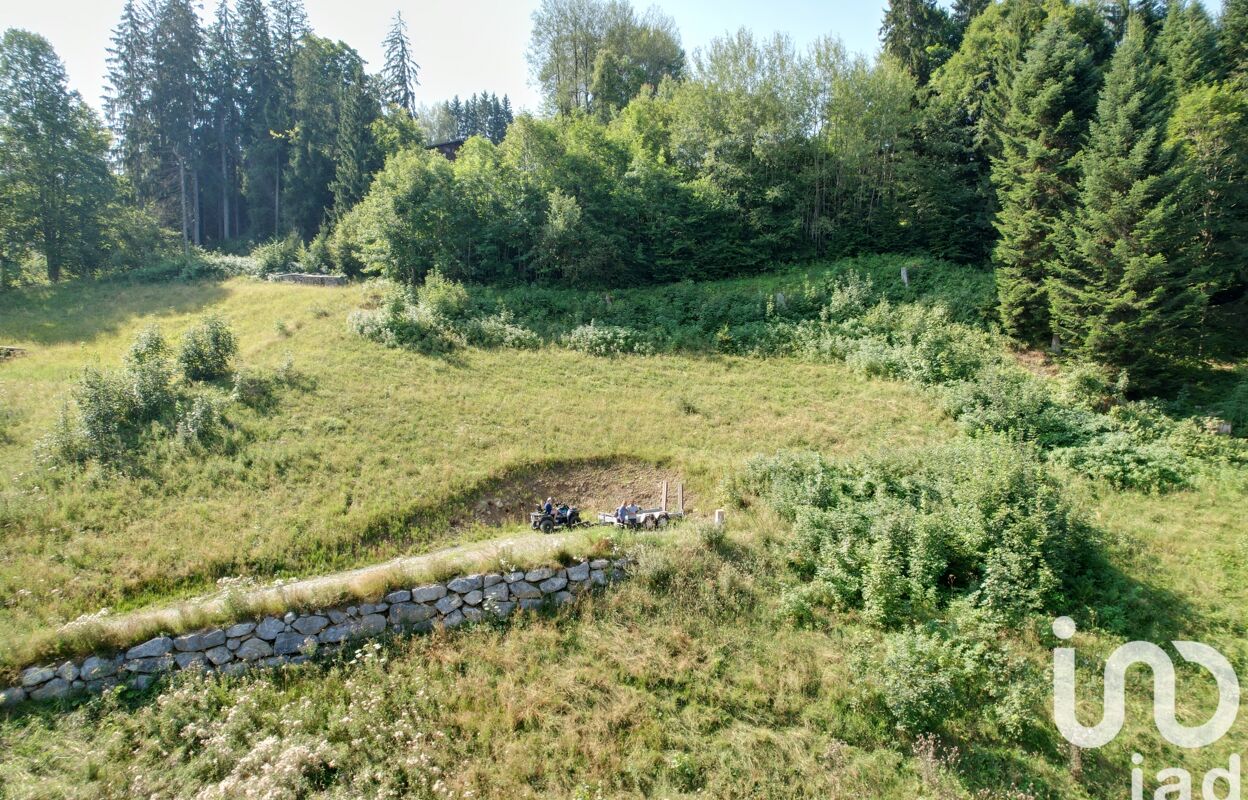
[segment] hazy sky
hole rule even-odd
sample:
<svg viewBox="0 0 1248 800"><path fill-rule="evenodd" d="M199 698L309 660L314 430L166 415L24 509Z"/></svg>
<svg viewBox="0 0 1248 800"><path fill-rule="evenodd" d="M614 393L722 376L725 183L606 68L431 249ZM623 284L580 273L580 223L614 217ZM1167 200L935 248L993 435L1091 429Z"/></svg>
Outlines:
<svg viewBox="0 0 1248 800"><path fill-rule="evenodd" d="M396 9L407 19L417 61L420 65L420 101L433 102L484 90L511 95L514 107L536 109L539 96L529 84L525 58L532 11L539 0L423 0L305 0L311 24L320 35L344 41L359 51L375 71L382 61L381 41ZM872 53L876 50L884 0L664 0L656 4L675 19L689 53L720 34L745 26L762 35L781 30L790 34L799 46L827 32L839 36L851 50ZM0 0L0 28L19 27L47 36L66 64L72 86L98 108L103 91L109 38L125 0ZM217 0L204 0L201 14L211 16ZM633 0L639 12L649 5L643 0Z"/></svg>

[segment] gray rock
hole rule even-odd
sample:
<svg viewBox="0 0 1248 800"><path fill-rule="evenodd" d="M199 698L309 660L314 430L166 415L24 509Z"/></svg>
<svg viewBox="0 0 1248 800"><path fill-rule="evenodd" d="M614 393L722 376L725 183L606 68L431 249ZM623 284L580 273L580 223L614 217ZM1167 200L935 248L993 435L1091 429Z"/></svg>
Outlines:
<svg viewBox="0 0 1248 800"><path fill-rule="evenodd" d="M85 681L80 679L76 679L71 682L71 689L75 691L82 690L85 686Z"/></svg>
<svg viewBox="0 0 1248 800"><path fill-rule="evenodd" d="M13 706L25 701L27 698L27 694L26 690L20 687L12 687L0 691L0 708Z"/></svg>
<svg viewBox="0 0 1248 800"><path fill-rule="evenodd" d="M464 603L470 606L478 606L482 601L484 596L482 590L474 590L467 593L463 596Z"/></svg>
<svg viewBox="0 0 1248 800"><path fill-rule="evenodd" d="M525 576L523 571L514 571L504 575L504 580L508 583L514 583L518 581L523 580Z"/></svg>
<svg viewBox="0 0 1248 800"><path fill-rule="evenodd" d="M595 585L604 586L607 582L606 576L604 571L599 569L591 570L590 577L590 582Z"/></svg>
<svg viewBox="0 0 1248 800"><path fill-rule="evenodd" d="M174 655L178 668L184 670L190 668L197 668L204 669L207 665L207 659L204 653L200 652L179 652Z"/></svg>
<svg viewBox="0 0 1248 800"><path fill-rule="evenodd" d="M487 588L503 582L503 575L496 573L490 573L482 576L483 584L483 588Z"/></svg>
<svg viewBox="0 0 1248 800"><path fill-rule="evenodd" d="M325 628L329 622L326 617L313 615L301 617L292 623L292 628L300 634L309 635L315 635Z"/></svg>
<svg viewBox="0 0 1248 800"><path fill-rule="evenodd" d="M318 641L322 643L338 643L350 639L357 627L356 620L349 620L342 623L328 627L318 635Z"/></svg>
<svg viewBox="0 0 1248 800"><path fill-rule="evenodd" d="M238 638L232 638L227 640L227 648L232 651L236 651L241 644L242 639Z"/></svg>
<svg viewBox="0 0 1248 800"><path fill-rule="evenodd" d="M265 668L274 668L283 666L287 663L287 659L282 656L274 656L272 657L266 658L259 662L257 662L258 665Z"/></svg>
<svg viewBox="0 0 1248 800"><path fill-rule="evenodd" d="M448 614L457 609L463 604L462 598L457 595L452 594L442 598L436 604L436 608L438 612L444 615Z"/></svg>
<svg viewBox="0 0 1248 800"><path fill-rule="evenodd" d="M574 595L578 595L590 589L592 585L587 581L582 581L578 582L569 582L567 589Z"/></svg>
<svg viewBox="0 0 1248 800"><path fill-rule="evenodd" d="M343 611L336 609L332 609L327 612L330 623L335 625L340 624L348 619L348 615Z"/></svg>
<svg viewBox="0 0 1248 800"><path fill-rule="evenodd" d="M103 658L96 656L90 656L84 661L80 670L80 675L84 680L91 681L104 678L116 674L119 666L119 660Z"/></svg>
<svg viewBox="0 0 1248 800"><path fill-rule="evenodd" d="M386 627L386 618L380 614L371 614L361 618L359 622L360 635L370 636L382 633Z"/></svg>
<svg viewBox="0 0 1248 800"><path fill-rule="evenodd" d="M218 666L230 662L233 658L233 654L227 647L219 646L205 651L205 656L213 665Z"/></svg>
<svg viewBox="0 0 1248 800"><path fill-rule="evenodd" d="M512 597L523 600L528 599L541 598L541 592L536 586L526 581L520 581L510 585L510 592Z"/></svg>
<svg viewBox="0 0 1248 800"><path fill-rule="evenodd" d="M397 626L409 625L434 618L437 612L434 608L422 604L408 603L400 603L391 606L389 613L390 624Z"/></svg>
<svg viewBox="0 0 1248 800"><path fill-rule="evenodd" d="M356 606L351 606L346 609L347 616L351 617L355 617L359 614L359 610Z"/></svg>
<svg viewBox="0 0 1248 800"><path fill-rule="evenodd" d="M532 583L538 583L552 577L556 574L556 570L546 567L529 570L525 575L525 580Z"/></svg>
<svg viewBox="0 0 1248 800"><path fill-rule="evenodd" d="M148 674L139 674L132 677L129 684L137 690L142 691L148 689L156 680L157 676Z"/></svg>
<svg viewBox="0 0 1248 800"><path fill-rule="evenodd" d="M124 667L132 673L149 674L165 672L173 669L175 662L171 655L167 655L128 660Z"/></svg>
<svg viewBox="0 0 1248 800"><path fill-rule="evenodd" d="M292 611L288 611L283 617L283 622L288 625L292 624L294 622L298 615Z"/></svg>
<svg viewBox="0 0 1248 800"><path fill-rule="evenodd" d="M465 618L463 613L457 609L446 615L442 621L444 626L447 628L453 628L465 623Z"/></svg>
<svg viewBox="0 0 1248 800"><path fill-rule="evenodd" d="M528 598L519 600L520 608L523 610L538 610L542 608L544 603L543 599Z"/></svg>
<svg viewBox="0 0 1248 800"><path fill-rule="evenodd" d="M486 600L503 601L509 599L510 593L507 583L500 582L495 584L487 586L484 590L483 595Z"/></svg>
<svg viewBox="0 0 1248 800"><path fill-rule="evenodd" d="M240 661L236 661L226 664L218 669L222 675L237 676L246 672L249 666L246 662Z"/></svg>
<svg viewBox="0 0 1248 800"><path fill-rule="evenodd" d="M243 642L236 652L236 657L244 661L253 661L273 655L273 650L270 644L262 639L257 637L252 637Z"/></svg>
<svg viewBox="0 0 1248 800"><path fill-rule="evenodd" d="M591 570L602 570L610 565L610 561L606 559L595 559L589 562Z"/></svg>
<svg viewBox="0 0 1248 800"><path fill-rule="evenodd" d="M56 677L40 686L29 691L29 695L30 699L38 701L57 699L67 696L70 692L71 688L70 683L62 678Z"/></svg>
<svg viewBox="0 0 1248 800"><path fill-rule="evenodd" d="M120 682L118 676L108 676L98 679L85 681L85 690L92 693L99 693L117 686Z"/></svg>
<svg viewBox="0 0 1248 800"><path fill-rule="evenodd" d="M205 650L225 644L227 638L224 630L220 629L216 629L202 633L200 642L201 648Z"/></svg>
<svg viewBox="0 0 1248 800"><path fill-rule="evenodd" d="M251 633L256 627L255 623L247 622L236 624L226 629L225 633L228 638L239 639Z"/></svg>
<svg viewBox="0 0 1248 800"><path fill-rule="evenodd" d="M72 682L79 678L80 673L78 666L71 661L66 661L56 670L56 675L62 679L67 681Z"/></svg>
<svg viewBox="0 0 1248 800"><path fill-rule="evenodd" d="M385 601L392 605L397 603L408 602L411 598L411 592L407 590L400 590L389 593L385 597Z"/></svg>
<svg viewBox="0 0 1248 800"><path fill-rule="evenodd" d="M424 603L433 602L447 595L447 587L441 584L431 584L414 588L411 593L411 600L414 602Z"/></svg>
<svg viewBox="0 0 1248 800"><path fill-rule="evenodd" d="M590 570L590 566L588 562L583 562L567 569L567 579L570 581L584 581L588 579Z"/></svg>
<svg viewBox="0 0 1248 800"><path fill-rule="evenodd" d="M565 588L568 582L565 577L555 576L543 581L538 587L543 594L548 594L562 590Z"/></svg>
<svg viewBox="0 0 1248 800"><path fill-rule="evenodd" d="M196 633L180 636L175 638L173 643L176 650L182 652L191 652L203 650L202 638L201 634Z"/></svg>
<svg viewBox="0 0 1248 800"><path fill-rule="evenodd" d="M469 606L466 606L459 610L463 615L466 621L471 622L478 622L482 620L484 616L484 612L481 608Z"/></svg>
<svg viewBox="0 0 1248 800"><path fill-rule="evenodd" d="M516 604L509 601L503 601L489 604L486 608L500 619L504 619L510 615L514 609Z"/></svg>
<svg viewBox="0 0 1248 800"><path fill-rule="evenodd" d="M281 633L285 631L285 623L273 617L267 617L256 626L255 635L264 640L272 641Z"/></svg>
<svg viewBox="0 0 1248 800"><path fill-rule="evenodd" d="M21 685L28 688L34 686L44 683L55 677L55 670L51 667L31 667L24 670L21 674Z"/></svg>
<svg viewBox="0 0 1248 800"><path fill-rule="evenodd" d="M564 591L559 591L554 594L553 601L556 605L562 605L573 600L573 596L570 592Z"/></svg>
<svg viewBox="0 0 1248 800"><path fill-rule="evenodd" d="M280 634L274 642L273 649L279 655L289 655L306 652L310 652L310 648L314 648L317 643L317 636L293 632Z"/></svg>
<svg viewBox="0 0 1248 800"><path fill-rule="evenodd" d="M462 594L475 590L481 589L483 585L483 579L479 573L455 578L447 583L447 588L451 591Z"/></svg>
<svg viewBox="0 0 1248 800"><path fill-rule="evenodd" d="M359 609L360 616L365 616L387 612L389 604L384 602L374 604L362 604Z"/></svg>
<svg viewBox="0 0 1248 800"><path fill-rule="evenodd" d="M160 636L129 649L126 653L126 660L160 657L169 653L173 650L173 640L166 636Z"/></svg>

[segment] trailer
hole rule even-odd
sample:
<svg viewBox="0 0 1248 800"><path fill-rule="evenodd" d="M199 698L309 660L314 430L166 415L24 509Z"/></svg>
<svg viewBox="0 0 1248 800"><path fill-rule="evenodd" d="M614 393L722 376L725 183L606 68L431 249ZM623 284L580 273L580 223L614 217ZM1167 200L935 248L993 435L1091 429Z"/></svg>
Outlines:
<svg viewBox="0 0 1248 800"><path fill-rule="evenodd" d="M661 486L661 503L659 507L644 509L640 509L635 513L626 515L622 520L613 513L599 513L597 517L599 525L612 525L616 527L631 528L643 528L649 530L665 528L672 520L684 518L683 484L678 484L678 510L668 510L668 484L665 480Z"/></svg>

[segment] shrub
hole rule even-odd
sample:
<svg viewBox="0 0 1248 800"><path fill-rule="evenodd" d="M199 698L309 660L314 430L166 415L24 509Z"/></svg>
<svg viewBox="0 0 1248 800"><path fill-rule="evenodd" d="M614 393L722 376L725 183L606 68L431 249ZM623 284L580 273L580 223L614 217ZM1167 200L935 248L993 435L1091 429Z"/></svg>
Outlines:
<svg viewBox="0 0 1248 800"><path fill-rule="evenodd" d="M1091 562L1092 536L1061 499L1060 492L1031 448L994 439L926 450L916 455L839 463L812 456L791 455L751 462L740 490L752 488L782 515L795 520L793 563L799 574L824 586L829 604L839 608L857 608L878 625L893 626L908 618L933 616L955 598L966 597L1004 620L1034 611L1060 609L1069 588Z"/></svg>
<svg viewBox="0 0 1248 800"><path fill-rule="evenodd" d="M255 265L256 274L261 277L273 274L292 271L300 261L302 248L301 243L297 236L293 233L284 238L270 240L257 246L251 253L251 258Z"/></svg>
<svg viewBox="0 0 1248 800"><path fill-rule="evenodd" d="M0 392L0 444L8 441L10 434L10 430L17 419L17 415L12 405L7 396L4 392Z"/></svg>
<svg viewBox="0 0 1248 800"><path fill-rule="evenodd" d="M542 346L542 340L536 333L517 324L509 311L503 310L497 315L471 321L466 327L466 336L469 343L481 347L501 347L519 349L536 349Z"/></svg>
<svg viewBox="0 0 1248 800"><path fill-rule="evenodd" d="M1218 409L1221 418L1232 425L1232 432L1239 436L1248 435L1248 378L1239 381L1220 405Z"/></svg>
<svg viewBox="0 0 1248 800"><path fill-rule="evenodd" d="M173 402L173 391L170 385L173 375L169 362L171 351L159 328L153 324L141 330L125 357L126 369L124 376L129 385L133 406L132 410L136 417L144 422L158 418Z"/></svg>
<svg viewBox="0 0 1248 800"><path fill-rule="evenodd" d="M176 412L176 440L184 446L195 447L204 446L219 438L223 431L223 422L219 406L212 400L202 395L197 395L188 402L178 404Z"/></svg>
<svg viewBox="0 0 1248 800"><path fill-rule="evenodd" d="M447 278L439 271L435 269L426 276L423 283L416 291L416 304L421 313L435 321L458 322L467 315L469 304L469 295L463 284Z"/></svg>
<svg viewBox="0 0 1248 800"><path fill-rule="evenodd" d="M562 342L565 347L577 351L598 356L612 356L626 354L647 355L653 353L654 348L639 331L621 326L592 324L576 327L562 338Z"/></svg>
<svg viewBox="0 0 1248 800"><path fill-rule="evenodd" d="M298 263L301 270L307 273L313 273L326 274L332 271L333 261L328 235L323 229L309 243L306 247L301 247L299 251Z"/></svg>
<svg viewBox="0 0 1248 800"><path fill-rule="evenodd" d="M184 334L177 358L179 368L186 379L194 381L216 379L224 376L229 372L230 364L238 349L236 337L223 319L216 315L208 315Z"/></svg>
<svg viewBox="0 0 1248 800"><path fill-rule="evenodd" d="M993 365L984 370L975 380L958 382L949 386L944 395L946 409L957 419L962 427L970 433L993 432L1005 433L1011 437L1035 442L1043 449L1072 446L1084 443L1094 435L1107 429L1105 422L1090 411L1060 404L1054 399L1049 383L1021 369L1001 365Z"/></svg>
<svg viewBox="0 0 1248 800"><path fill-rule="evenodd" d="M1054 455L1058 461L1089 477L1106 481L1117 489L1134 489L1149 492L1165 492L1189 486L1192 469L1181 454L1163 441L1143 441L1126 431L1113 431L1100 436L1088 444L1059 451Z"/></svg>

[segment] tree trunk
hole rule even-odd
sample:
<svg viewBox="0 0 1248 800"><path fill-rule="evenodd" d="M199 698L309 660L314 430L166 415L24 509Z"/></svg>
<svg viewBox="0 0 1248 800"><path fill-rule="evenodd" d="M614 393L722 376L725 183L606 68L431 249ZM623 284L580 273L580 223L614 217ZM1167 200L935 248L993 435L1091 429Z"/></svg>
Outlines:
<svg viewBox="0 0 1248 800"><path fill-rule="evenodd" d="M201 230L202 226L201 211L200 189L198 169L194 169L192 173L193 207L193 235L195 246L201 246Z"/></svg>
<svg viewBox="0 0 1248 800"><path fill-rule="evenodd" d="M231 183L229 179L229 173L224 121L221 120L218 127L221 164L221 183L222 223L222 240L227 241L230 237L230 203Z"/></svg>
<svg viewBox="0 0 1248 800"><path fill-rule="evenodd" d="M185 170L185 162L179 155L178 159L180 186L180 191L181 213L183 246L184 252L188 251L189 247L188 214Z"/></svg>
<svg viewBox="0 0 1248 800"><path fill-rule="evenodd" d="M275 159L275 181L274 204L274 236L277 237L280 232L280 196L281 186L280 179L282 166L280 152Z"/></svg>

